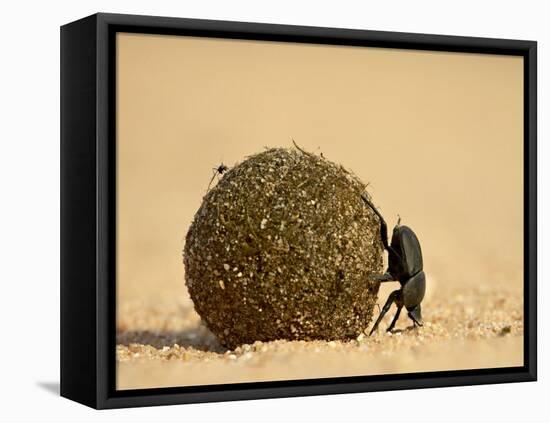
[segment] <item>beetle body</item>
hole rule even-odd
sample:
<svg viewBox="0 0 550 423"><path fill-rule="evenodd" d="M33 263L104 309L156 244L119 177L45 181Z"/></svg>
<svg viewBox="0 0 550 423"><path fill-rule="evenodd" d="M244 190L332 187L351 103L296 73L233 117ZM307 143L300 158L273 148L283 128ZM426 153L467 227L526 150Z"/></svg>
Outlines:
<svg viewBox="0 0 550 423"><path fill-rule="evenodd" d="M385 221L368 197L361 196L365 203L370 206L380 220L380 228L382 243L388 252L388 270L382 275L376 275L374 279L380 282L393 281L399 281L401 289L392 292L382 310L370 333L371 334L377 329L380 322L394 302L397 307L397 313L387 330L392 331L399 317L402 308L405 307L414 325L422 326L421 303L424 297L426 286L426 281L423 266L422 252L418 238L412 229L407 226L401 226L399 221L394 228L390 244L388 245L387 226Z"/></svg>
<svg viewBox="0 0 550 423"><path fill-rule="evenodd" d="M403 282L415 275L423 270L423 263L420 245L416 235L408 226L396 226L394 229L391 242L391 249L389 253L389 261L388 272L398 281ZM397 254L393 254L394 250Z"/></svg>

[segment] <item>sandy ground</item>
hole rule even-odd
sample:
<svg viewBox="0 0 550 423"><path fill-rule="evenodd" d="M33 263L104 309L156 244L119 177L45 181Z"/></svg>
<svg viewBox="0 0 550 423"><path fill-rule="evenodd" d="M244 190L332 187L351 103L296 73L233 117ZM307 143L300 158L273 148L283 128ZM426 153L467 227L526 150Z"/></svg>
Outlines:
<svg viewBox="0 0 550 423"><path fill-rule="evenodd" d="M167 296L154 299L129 301L120 305L117 337L118 389L126 389L313 378L399 373L515 366L523 365L523 293L512 290L495 290L476 288L463 291L439 289L437 298L427 298L423 305L425 327L413 329L408 318L402 315L393 333L384 332L394 312L394 308L387 315L378 332L370 337L363 335L349 342L331 341L279 341L240 346L234 350L226 350L217 343L216 339L201 323L187 294L177 299ZM378 301L383 304L385 296L395 286L385 286Z"/></svg>

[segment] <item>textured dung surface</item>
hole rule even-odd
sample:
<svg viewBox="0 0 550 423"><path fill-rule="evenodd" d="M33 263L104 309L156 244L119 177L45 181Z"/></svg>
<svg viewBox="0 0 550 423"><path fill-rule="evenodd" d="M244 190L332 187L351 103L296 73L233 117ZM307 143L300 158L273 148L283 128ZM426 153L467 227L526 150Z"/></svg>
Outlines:
<svg viewBox="0 0 550 423"><path fill-rule="evenodd" d="M241 344L280 339L349 339L358 336L370 323L380 284L371 281L371 276L382 271L383 262L378 219L360 198L366 187L360 180L341 166L315 155L293 149L271 149L248 158L224 174L218 184L207 193L187 233L184 255L186 283L196 310L208 327L225 346L234 347Z"/></svg>

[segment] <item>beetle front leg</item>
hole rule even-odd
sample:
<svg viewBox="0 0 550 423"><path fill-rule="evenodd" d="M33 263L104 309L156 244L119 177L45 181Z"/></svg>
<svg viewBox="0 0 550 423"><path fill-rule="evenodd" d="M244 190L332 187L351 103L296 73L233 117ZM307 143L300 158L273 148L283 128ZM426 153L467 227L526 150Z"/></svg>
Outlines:
<svg viewBox="0 0 550 423"><path fill-rule="evenodd" d="M369 334L369 336L371 336L373 332L377 330L379 324L382 319L389 310L392 304L397 301L399 300L401 294L401 290L394 290L389 296L377 320L374 325Z"/></svg>
<svg viewBox="0 0 550 423"><path fill-rule="evenodd" d="M382 282L395 281L396 279L389 273L383 273L385 274L375 275L373 279L376 282Z"/></svg>

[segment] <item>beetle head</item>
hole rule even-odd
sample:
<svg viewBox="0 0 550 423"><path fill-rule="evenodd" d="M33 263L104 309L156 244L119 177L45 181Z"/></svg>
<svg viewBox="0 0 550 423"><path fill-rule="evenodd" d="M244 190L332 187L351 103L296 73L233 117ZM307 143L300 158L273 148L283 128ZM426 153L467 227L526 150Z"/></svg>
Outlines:
<svg viewBox="0 0 550 423"><path fill-rule="evenodd" d="M408 315L414 322L420 326L424 325L423 324L423 321L421 313L421 306L419 303L418 305L408 311Z"/></svg>

